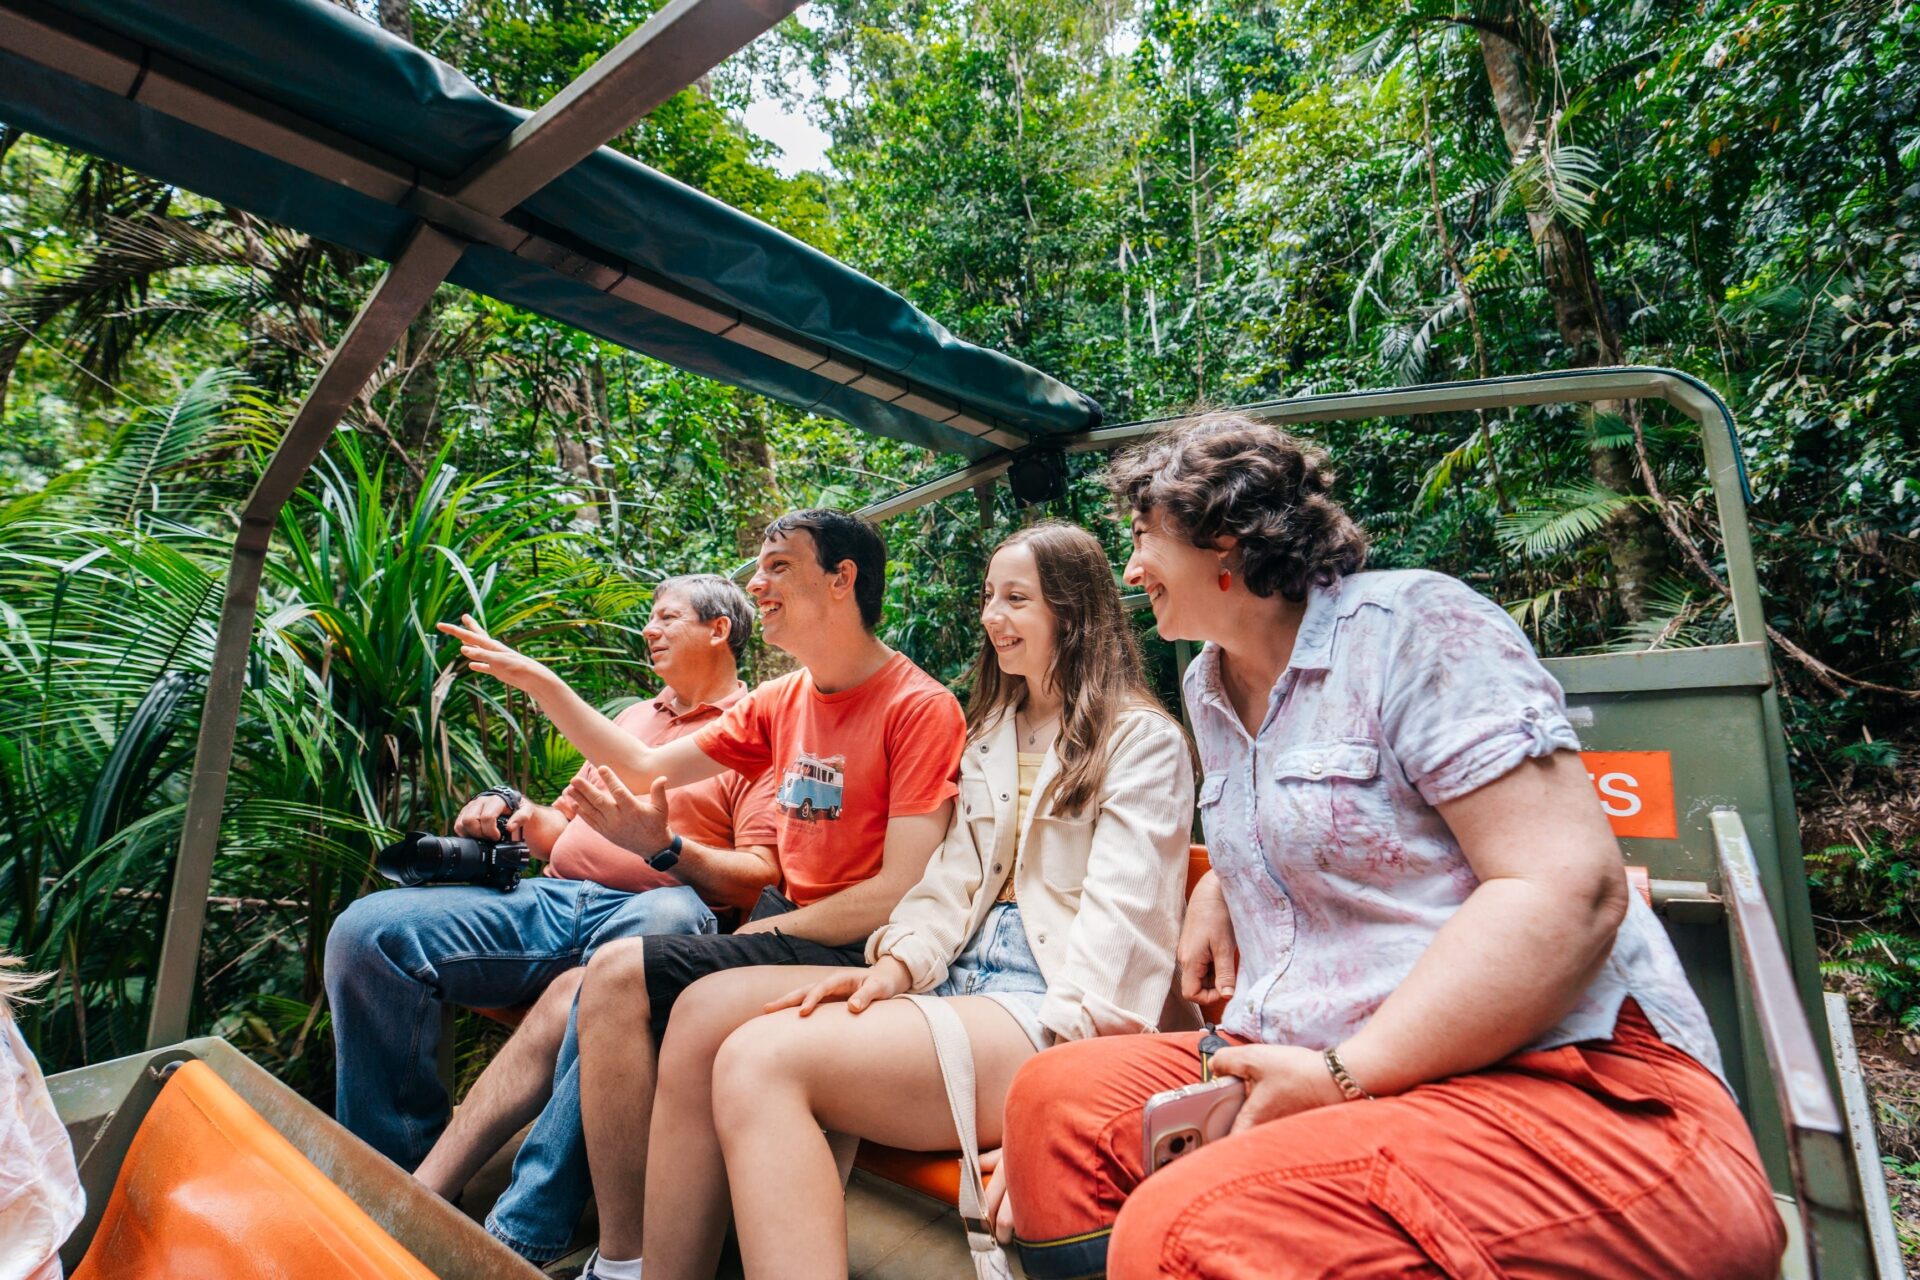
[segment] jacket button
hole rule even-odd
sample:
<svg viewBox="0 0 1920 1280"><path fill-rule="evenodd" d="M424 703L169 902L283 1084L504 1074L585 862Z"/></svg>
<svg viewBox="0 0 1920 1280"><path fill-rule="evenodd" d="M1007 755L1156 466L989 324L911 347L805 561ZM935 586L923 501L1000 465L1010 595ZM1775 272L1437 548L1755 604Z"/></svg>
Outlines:
<svg viewBox="0 0 1920 1280"><path fill-rule="evenodd" d="M991 871L995 874L1000 874L1003 870L1003 864L994 864Z"/></svg>
<svg viewBox="0 0 1920 1280"><path fill-rule="evenodd" d="M983 754L987 753L989 749L988 743L981 743L978 750Z"/></svg>
<svg viewBox="0 0 1920 1280"><path fill-rule="evenodd" d="M1309 765L1309 772L1315 776L1320 776L1324 771L1324 766L1321 761L1315 760Z"/></svg>
<svg viewBox="0 0 1920 1280"><path fill-rule="evenodd" d="M1004 792L999 795L1000 800L1004 802L1009 799L1009 794Z"/></svg>
<svg viewBox="0 0 1920 1280"><path fill-rule="evenodd" d="M1047 941L1047 937L1043 932L1037 935L1035 940L1037 944L1044 945Z"/></svg>

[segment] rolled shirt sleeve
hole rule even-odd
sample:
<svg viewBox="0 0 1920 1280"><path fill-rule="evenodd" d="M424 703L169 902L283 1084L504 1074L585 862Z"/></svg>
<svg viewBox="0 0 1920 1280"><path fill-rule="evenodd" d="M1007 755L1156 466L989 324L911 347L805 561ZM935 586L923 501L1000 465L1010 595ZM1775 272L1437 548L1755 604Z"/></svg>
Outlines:
<svg viewBox="0 0 1920 1280"><path fill-rule="evenodd" d="M1566 714L1563 690L1542 664L1520 627L1498 606L1451 577L1422 573L1396 604L1394 636L1383 701L1382 729L1410 779L1428 804L1437 805L1464 796L1512 771L1526 760L1580 747Z"/></svg>

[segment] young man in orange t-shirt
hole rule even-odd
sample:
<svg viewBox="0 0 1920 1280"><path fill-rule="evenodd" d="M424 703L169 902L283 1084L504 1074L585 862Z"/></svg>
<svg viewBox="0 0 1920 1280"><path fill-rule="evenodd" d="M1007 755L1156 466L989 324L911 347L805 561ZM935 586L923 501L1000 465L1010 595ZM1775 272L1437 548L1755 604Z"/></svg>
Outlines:
<svg viewBox="0 0 1920 1280"><path fill-rule="evenodd" d="M546 875L519 883L511 894L476 885L390 889L361 898L336 920L327 945L325 973L337 1050L337 1116L347 1127L444 1196L454 1197L478 1168L546 1104L556 1086L570 1098L574 1041L565 1034L583 965L600 944L645 933L714 932L716 911L750 907L763 887L778 882L773 781L726 772L674 792L667 818L679 841L673 865L653 855L669 842L623 848L580 819L565 795L549 807L497 787L470 801L454 822L458 834L495 840L500 818L546 867ZM622 711L612 725L638 743L661 744L694 734L748 695L736 671L754 622L752 604L733 581L709 573L666 580L657 587L644 637L663 692ZM436 1045L446 1004L495 1009L538 1001L452 1118L436 1065ZM546 1201L584 1200L588 1189L585 1149L577 1139L571 1148L530 1149L526 1182L541 1189L530 1212L515 1214L511 1200L499 1208L521 1234L542 1229Z"/></svg>
<svg viewBox="0 0 1920 1280"><path fill-rule="evenodd" d="M601 1224L600 1275L615 1276L636 1253L655 1074L652 1044L664 1033L674 1000L694 980L721 969L767 964L864 965L863 944L921 874L948 827L965 724L958 702L946 689L876 637L887 555L873 527L842 511L810 510L785 515L769 525L749 592L756 599L766 640L796 658L802 669L764 684L699 733L654 748L625 736L537 663L472 630L465 652L477 667L530 694L559 729L599 770L568 788L582 819L629 848L657 837L669 788L687 786L729 767L748 777L778 777L776 849L787 894L765 891L752 919L732 935L646 936L608 945L589 963L575 1013L580 1045L580 1096ZM548 1112L537 1122L528 1142L549 1141L542 1129L565 1119Z"/></svg>

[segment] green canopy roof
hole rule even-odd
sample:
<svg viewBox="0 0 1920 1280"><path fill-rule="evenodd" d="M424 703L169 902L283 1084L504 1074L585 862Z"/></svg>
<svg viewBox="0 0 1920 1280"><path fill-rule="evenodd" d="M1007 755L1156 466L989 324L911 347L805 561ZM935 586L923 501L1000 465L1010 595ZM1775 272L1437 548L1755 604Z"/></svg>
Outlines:
<svg viewBox="0 0 1920 1280"><path fill-rule="evenodd" d="M179 0L141 5L121 0L0 0L0 120L345 247L390 260L420 219L472 242L448 279L677 365L889 437L977 459L1009 446L1098 427L1101 409L1092 399L1015 359L962 341L889 289L787 235L604 146L497 219L463 204L451 183L503 144L527 114L486 97L456 70L326 0Z"/></svg>

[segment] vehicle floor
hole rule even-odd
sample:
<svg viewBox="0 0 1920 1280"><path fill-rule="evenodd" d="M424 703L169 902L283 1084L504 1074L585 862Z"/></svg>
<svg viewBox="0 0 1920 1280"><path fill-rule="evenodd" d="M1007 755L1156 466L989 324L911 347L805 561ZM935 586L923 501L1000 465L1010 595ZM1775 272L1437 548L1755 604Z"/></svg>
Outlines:
<svg viewBox="0 0 1920 1280"><path fill-rule="evenodd" d="M848 1280L972 1280L974 1273L964 1231L956 1209L856 1169L848 1186ZM518 1137L475 1176L461 1199L461 1209L476 1221L482 1221L509 1179L513 1154L519 1146ZM570 1275L587 1260L598 1229L596 1207L590 1200L575 1237L581 1248L549 1269L560 1275ZM745 1280L740 1258L730 1232L718 1272L719 1280ZM1010 1255L1014 1277L1023 1277L1017 1255Z"/></svg>

